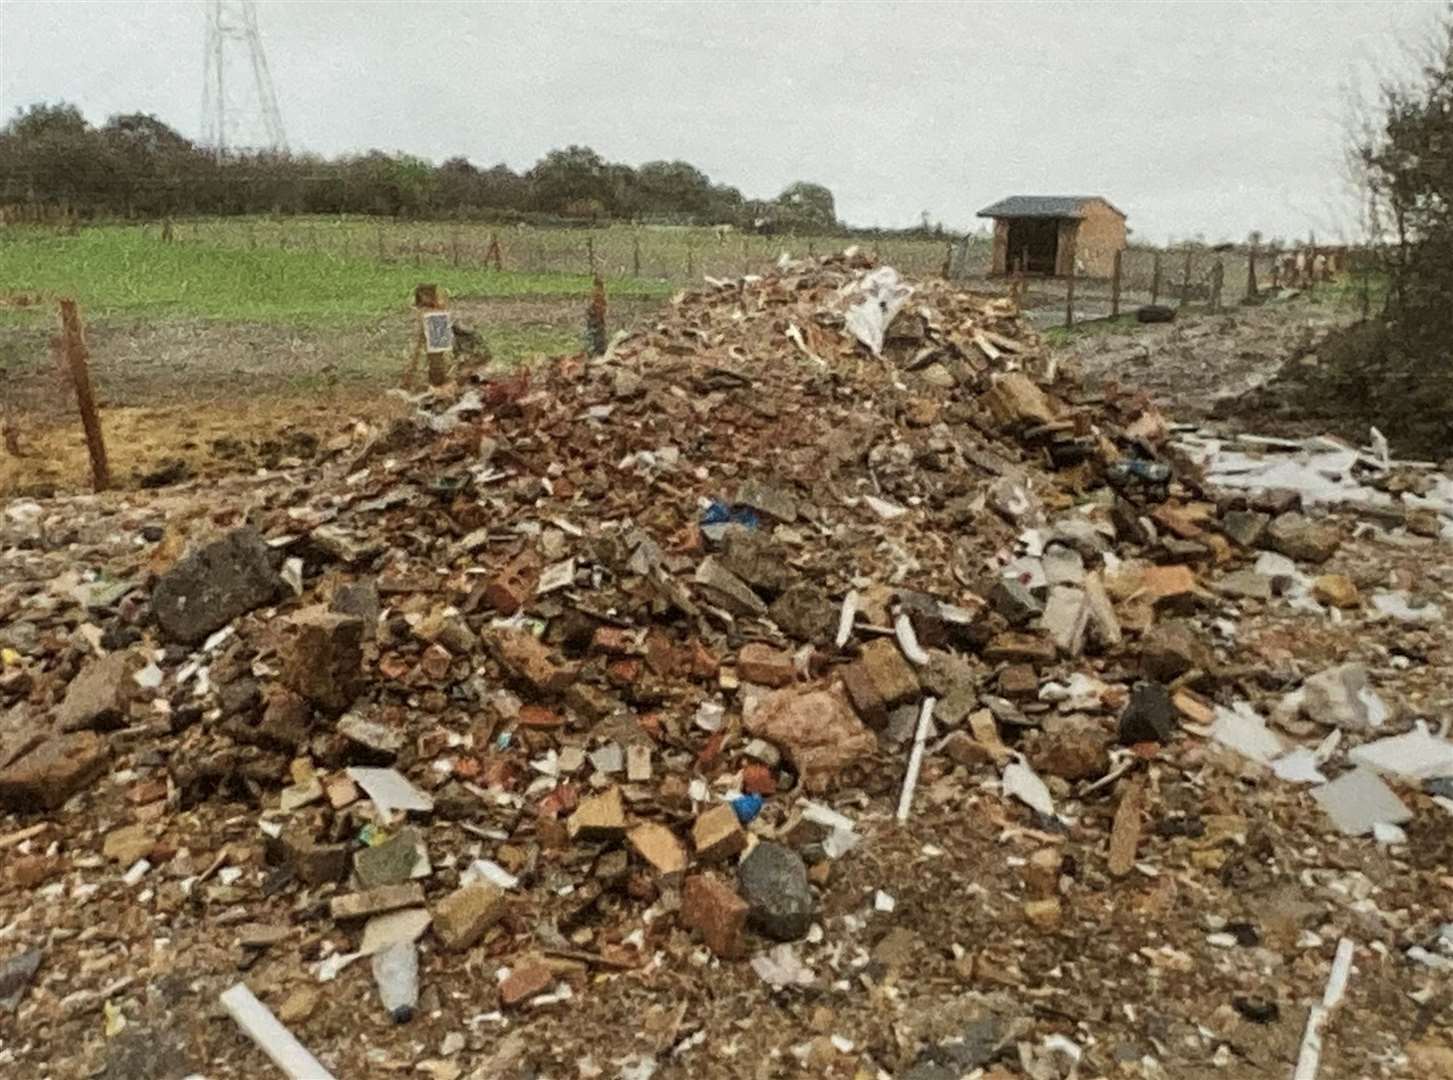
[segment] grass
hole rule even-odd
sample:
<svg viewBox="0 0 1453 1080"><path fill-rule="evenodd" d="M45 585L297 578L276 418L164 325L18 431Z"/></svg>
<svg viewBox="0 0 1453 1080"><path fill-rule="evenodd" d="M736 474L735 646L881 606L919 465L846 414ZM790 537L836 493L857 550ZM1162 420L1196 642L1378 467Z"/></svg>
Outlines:
<svg viewBox="0 0 1453 1080"><path fill-rule="evenodd" d="M31 229L0 235L0 280L9 291L53 297L74 296L87 319L137 316L152 319L179 316L276 324L341 323L399 313L408 308L414 285L423 280L436 281L454 298L585 298L591 283L585 274L495 271L467 267L401 265L332 251L214 246L206 243L163 243L155 230L110 226L84 229L72 236ZM663 297L670 288L661 282L616 280L609 283L612 296ZM55 315L47 303L39 307L0 307L0 321L25 323Z"/></svg>
<svg viewBox="0 0 1453 1080"><path fill-rule="evenodd" d="M617 223L579 228L516 226L469 222L419 221L314 215L276 218L262 217L196 219L176 223L175 234L179 242L246 250L326 251L384 262L451 267L484 267L492 239L498 241L504 270L531 273L588 274L593 267L610 278L637 278L679 285L700 283L702 276L728 277L767 270L784 251L796 256L836 252L856 243L907 274L937 274L945 255L944 241L895 238L868 238L858 241L840 236L719 234L712 228ZM988 242L977 242L975 259L987 268Z"/></svg>

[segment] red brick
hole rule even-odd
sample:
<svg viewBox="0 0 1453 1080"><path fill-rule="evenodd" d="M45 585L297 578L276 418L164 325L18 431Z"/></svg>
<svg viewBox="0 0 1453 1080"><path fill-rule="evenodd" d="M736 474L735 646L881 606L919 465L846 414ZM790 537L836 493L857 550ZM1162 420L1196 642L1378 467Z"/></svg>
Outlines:
<svg viewBox="0 0 1453 1080"><path fill-rule="evenodd" d="M553 981L553 975L548 967L542 964L528 962L515 967L510 974L499 986L501 1003L507 1007L512 1007L547 990Z"/></svg>
<svg viewBox="0 0 1453 1080"><path fill-rule="evenodd" d="M775 688L779 688L791 684L795 678L795 669L791 655L761 642L753 642L743 646L738 655L737 668L740 678L748 682Z"/></svg>
<svg viewBox="0 0 1453 1080"><path fill-rule="evenodd" d="M878 741L839 694L831 690L800 691L790 688L776 691L766 697L743 723L747 732L764 738L778 746L793 764L808 792L822 792L831 786L841 772L867 762L877 751Z"/></svg>
<svg viewBox="0 0 1453 1080"><path fill-rule="evenodd" d="M681 924L687 928L698 930L708 948L719 956L730 959L739 957L742 953L743 939L748 911L748 904L715 874L705 873L688 878L683 891L681 910Z"/></svg>
<svg viewBox="0 0 1453 1080"><path fill-rule="evenodd" d="M429 680L436 682L443 681L448 677L453 658L446 648L436 643L429 646L422 654L419 665L422 672Z"/></svg>
<svg viewBox="0 0 1453 1080"><path fill-rule="evenodd" d="M529 704L521 707L517 719L518 724L522 727L534 729L555 729L564 725L564 717L560 714L541 705Z"/></svg>
<svg viewBox="0 0 1453 1080"><path fill-rule="evenodd" d="M635 684L639 679L642 672L642 662L637 659L621 659L611 662L607 667L607 677L612 684L621 687L627 687Z"/></svg>
<svg viewBox="0 0 1453 1080"><path fill-rule="evenodd" d="M610 626L602 626L595 630L592 641L594 651L620 656L633 655L639 651L635 634L628 629Z"/></svg>
<svg viewBox="0 0 1453 1080"><path fill-rule="evenodd" d="M525 683L538 693L555 694L563 692L576 679L577 669L575 665L556 661L549 648L527 632L518 630L505 630L497 633L492 641L496 656L515 678Z"/></svg>
<svg viewBox="0 0 1453 1080"><path fill-rule="evenodd" d="M93 732L77 732L48 739L0 770L0 806L23 811L58 808L72 795L95 780L105 770L109 755L109 746L105 740Z"/></svg>
<svg viewBox="0 0 1453 1080"><path fill-rule="evenodd" d="M691 674L696 678L709 680L717 677L720 667L720 660L705 645L698 640L694 640L691 644L690 658L688 662Z"/></svg>
<svg viewBox="0 0 1453 1080"><path fill-rule="evenodd" d="M484 604L505 615L512 615L530 601L538 584L540 567L538 558L532 553L525 553L515 558L494 576L486 586L483 595Z"/></svg>
<svg viewBox="0 0 1453 1080"><path fill-rule="evenodd" d="M775 794L777 790L777 782L772 770L767 766L759 762L755 762L745 765L742 770L741 781L742 790L746 793L767 796Z"/></svg>

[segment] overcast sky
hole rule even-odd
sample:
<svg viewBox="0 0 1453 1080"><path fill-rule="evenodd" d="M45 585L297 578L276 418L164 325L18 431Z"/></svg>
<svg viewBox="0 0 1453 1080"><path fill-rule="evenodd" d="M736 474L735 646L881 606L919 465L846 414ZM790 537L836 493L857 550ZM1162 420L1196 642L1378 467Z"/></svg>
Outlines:
<svg viewBox="0 0 1453 1080"><path fill-rule="evenodd" d="M975 211L1010 193L1103 194L1125 211L1137 236L1156 241L1202 233L1212 241L1261 229L1269 235L1335 235L1351 221L1340 166L1348 87L1400 62L1400 43L1418 38L1442 9L1440 0L1224 3L846 3L628 3L258 0L259 25L291 146L327 154L373 147L525 168L551 147L584 142L614 161L684 158L751 197L772 197L794 179L817 180L834 190L840 216L856 224L908 225L923 211L955 228L976 227ZM152 112L192 137L200 134L205 3L194 0L0 0L0 103L6 116L39 99L72 101L95 123L118 111Z"/></svg>

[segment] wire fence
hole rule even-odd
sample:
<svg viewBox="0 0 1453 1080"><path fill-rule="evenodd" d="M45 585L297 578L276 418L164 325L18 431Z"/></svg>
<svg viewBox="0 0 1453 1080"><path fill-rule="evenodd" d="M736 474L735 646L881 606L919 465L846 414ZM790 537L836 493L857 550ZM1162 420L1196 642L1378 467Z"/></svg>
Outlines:
<svg viewBox="0 0 1453 1080"><path fill-rule="evenodd" d="M356 218L283 218L202 219L144 225L146 230L168 230L172 240L223 248L315 251L404 265L468 267L534 274L558 273L655 280L681 285L700 283L704 277L727 278L768 271L783 257L826 255L855 245L910 276L942 275L953 245L947 240L891 237L852 238L839 235L759 234L695 227L613 225L596 228L570 228Z"/></svg>
<svg viewBox="0 0 1453 1080"><path fill-rule="evenodd" d="M1377 269L1376 252L1342 246L1318 247L1312 243L1287 250L1244 246L1161 248L1138 246L1126 248L1118 255L1111 276L992 275L986 254L976 251L962 256L956 251L952 263L953 277L972 288L1013 292L1030 319L1041 327L1064 326L1127 315L1150 305L1177 309L1192 306L1215 313L1245 302L1256 303L1273 290L1336 290L1339 299L1360 303L1365 316L1370 306Z"/></svg>

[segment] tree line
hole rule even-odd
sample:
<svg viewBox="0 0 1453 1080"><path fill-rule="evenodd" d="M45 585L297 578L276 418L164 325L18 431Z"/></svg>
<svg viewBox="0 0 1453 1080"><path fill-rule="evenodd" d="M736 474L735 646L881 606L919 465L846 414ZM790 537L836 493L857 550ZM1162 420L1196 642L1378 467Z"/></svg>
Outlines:
<svg viewBox="0 0 1453 1080"><path fill-rule="evenodd" d="M1366 117L1349 155L1364 198L1364 228L1387 256L1389 283L1387 318L1394 350L1429 363L1445 377L1453 368L1453 307L1448 302L1453 293L1453 11L1452 7L1422 51L1416 73L1407 78L1384 81L1378 113Z"/></svg>
<svg viewBox="0 0 1453 1080"><path fill-rule="evenodd" d="M416 156L378 151L329 158L317 155L262 152L217 152L196 144L151 114L117 114L98 127L89 123L74 104L39 104L18 111L0 132L0 205L35 205L64 208L86 217L146 217L272 213L389 215L394 217L582 221L614 219L751 228L761 231L829 231L839 228L833 195L823 184L794 182L772 200L747 199L736 187L713 182L704 172L684 161L654 161L636 167L609 162L584 145L552 150L527 170L519 173L502 164L482 169L460 155L437 165Z"/></svg>

